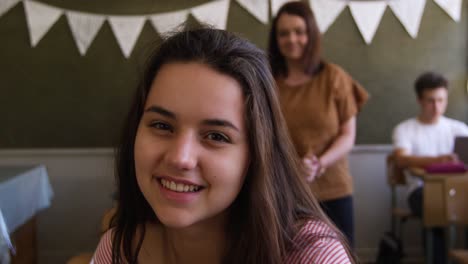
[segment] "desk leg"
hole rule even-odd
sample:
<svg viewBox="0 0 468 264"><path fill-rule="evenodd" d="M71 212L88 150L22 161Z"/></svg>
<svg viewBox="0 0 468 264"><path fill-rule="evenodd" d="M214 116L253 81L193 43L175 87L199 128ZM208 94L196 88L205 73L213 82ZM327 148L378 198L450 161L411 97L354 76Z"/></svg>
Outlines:
<svg viewBox="0 0 468 264"><path fill-rule="evenodd" d="M36 230L36 217L33 217L15 231L12 235L12 241L16 247L16 251L17 255L12 257L11 264L33 264L37 263L37 253Z"/></svg>
<svg viewBox="0 0 468 264"><path fill-rule="evenodd" d="M433 237L430 228L424 228L425 236L425 263L428 264L433 264Z"/></svg>
<svg viewBox="0 0 468 264"><path fill-rule="evenodd" d="M449 256L449 252L456 247L457 235L457 231L456 226L452 224L453 225L449 225L446 229L446 263L450 264L453 263L453 262Z"/></svg>

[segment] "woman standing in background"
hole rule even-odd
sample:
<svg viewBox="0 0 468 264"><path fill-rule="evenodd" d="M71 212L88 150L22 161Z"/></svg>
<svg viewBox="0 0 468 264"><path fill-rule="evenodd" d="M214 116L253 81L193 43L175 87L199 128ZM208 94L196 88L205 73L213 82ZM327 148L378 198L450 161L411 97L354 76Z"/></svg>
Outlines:
<svg viewBox="0 0 468 264"><path fill-rule="evenodd" d="M313 192L319 200L323 209L332 220L347 237L352 247L354 243L353 205L352 196L353 189L351 176L348 169L347 155L354 145L356 129L356 116L361 107L368 99L368 93L341 68L334 64L323 61L320 55L320 47L321 37L313 14L310 8L306 3L297 1L284 4L279 10L273 21L270 33L269 46L270 63L278 86L281 106L294 144L297 152L302 159L305 176Z"/></svg>

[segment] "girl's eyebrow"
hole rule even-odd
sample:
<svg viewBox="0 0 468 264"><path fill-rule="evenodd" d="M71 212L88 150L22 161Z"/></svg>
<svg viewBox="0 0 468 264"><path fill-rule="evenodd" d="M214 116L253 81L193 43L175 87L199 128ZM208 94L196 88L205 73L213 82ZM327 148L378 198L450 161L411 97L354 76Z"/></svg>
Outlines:
<svg viewBox="0 0 468 264"><path fill-rule="evenodd" d="M202 123L204 125L216 126L229 127L239 132L240 131L238 127L237 127L231 122L227 120L219 119L206 119L208 120L203 120ZM146 111L144 112L150 112L157 113L169 118L176 120L176 115L172 112L162 107L155 105L153 105L144 110Z"/></svg>
<svg viewBox="0 0 468 264"><path fill-rule="evenodd" d="M229 127L239 132L239 130L235 125L230 122L226 120L218 119L208 119L203 121L202 124L207 125L216 126L220 126Z"/></svg>
<svg viewBox="0 0 468 264"><path fill-rule="evenodd" d="M146 109L145 108L145 112L152 112L157 113L172 119L176 119L176 115L172 112L159 106L154 105L152 106L151 106Z"/></svg>

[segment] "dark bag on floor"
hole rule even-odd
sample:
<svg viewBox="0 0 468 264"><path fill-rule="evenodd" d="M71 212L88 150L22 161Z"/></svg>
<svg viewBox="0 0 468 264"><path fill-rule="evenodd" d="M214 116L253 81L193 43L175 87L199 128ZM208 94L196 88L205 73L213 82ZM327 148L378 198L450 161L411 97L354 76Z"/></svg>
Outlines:
<svg viewBox="0 0 468 264"><path fill-rule="evenodd" d="M403 252L401 240L397 238L394 234L390 232L386 232L382 238L379 244L378 254L377 257L376 264L397 264L401 263L401 259L403 258Z"/></svg>

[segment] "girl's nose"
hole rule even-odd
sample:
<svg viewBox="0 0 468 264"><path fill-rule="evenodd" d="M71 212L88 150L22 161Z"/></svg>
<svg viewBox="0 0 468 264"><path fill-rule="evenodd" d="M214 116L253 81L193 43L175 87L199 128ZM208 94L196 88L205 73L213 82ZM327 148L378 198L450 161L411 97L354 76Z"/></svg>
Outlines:
<svg viewBox="0 0 468 264"><path fill-rule="evenodd" d="M189 170L194 169L197 165L197 148L198 144L196 136L188 134L178 136L172 141L168 147L165 155L165 159L169 166L175 169L182 170Z"/></svg>
<svg viewBox="0 0 468 264"><path fill-rule="evenodd" d="M288 36L288 41L290 42L294 42L296 38L295 37L293 33L290 33Z"/></svg>

